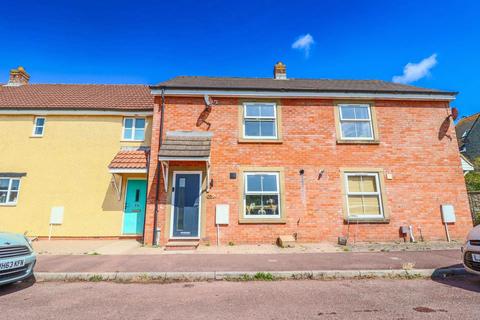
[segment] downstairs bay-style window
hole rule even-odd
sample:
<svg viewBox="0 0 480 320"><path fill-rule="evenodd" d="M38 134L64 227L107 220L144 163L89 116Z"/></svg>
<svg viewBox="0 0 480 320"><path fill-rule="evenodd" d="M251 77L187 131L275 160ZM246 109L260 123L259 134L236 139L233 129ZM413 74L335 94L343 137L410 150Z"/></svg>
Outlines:
<svg viewBox="0 0 480 320"><path fill-rule="evenodd" d="M258 139L273 140L278 139L278 124L277 107L275 103L267 103L243 103L243 139Z"/></svg>
<svg viewBox="0 0 480 320"><path fill-rule="evenodd" d="M373 107L369 104L356 104L351 103L347 104L338 104L336 111L337 140L347 142L362 142L371 143L378 140L374 112Z"/></svg>
<svg viewBox="0 0 480 320"><path fill-rule="evenodd" d="M126 141L144 141L145 137L145 132L146 122L145 118L124 118L123 125L123 130L122 139Z"/></svg>
<svg viewBox="0 0 480 320"><path fill-rule="evenodd" d="M240 208L241 206L240 218L240 222L282 222L285 215L282 196L282 184L283 172L272 169L263 171L261 167L254 172L255 168L247 168L241 172L243 176L241 195L242 193Z"/></svg>
<svg viewBox="0 0 480 320"><path fill-rule="evenodd" d="M381 172L343 172L345 194L346 220L365 221L384 221L388 218L386 214L384 205L385 201L384 196L382 191Z"/></svg>
<svg viewBox="0 0 480 320"><path fill-rule="evenodd" d="M16 178L14 178L0 177L0 205L13 205L17 204L17 202L19 191L20 183L20 179Z"/></svg>

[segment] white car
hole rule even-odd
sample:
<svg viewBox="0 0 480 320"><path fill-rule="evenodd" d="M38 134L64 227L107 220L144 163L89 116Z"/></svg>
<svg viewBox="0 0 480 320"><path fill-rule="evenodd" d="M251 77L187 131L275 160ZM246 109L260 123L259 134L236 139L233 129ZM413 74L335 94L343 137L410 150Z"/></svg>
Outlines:
<svg viewBox="0 0 480 320"><path fill-rule="evenodd" d="M463 263L466 270L471 273L475 274L480 275L480 224L471 230L468 235L467 240L464 247L462 247L463 257Z"/></svg>
<svg viewBox="0 0 480 320"><path fill-rule="evenodd" d="M2 285L19 281L24 280L33 276L33 268L36 262L36 254L35 254L30 240L26 236L19 234L0 232L0 285Z"/></svg>

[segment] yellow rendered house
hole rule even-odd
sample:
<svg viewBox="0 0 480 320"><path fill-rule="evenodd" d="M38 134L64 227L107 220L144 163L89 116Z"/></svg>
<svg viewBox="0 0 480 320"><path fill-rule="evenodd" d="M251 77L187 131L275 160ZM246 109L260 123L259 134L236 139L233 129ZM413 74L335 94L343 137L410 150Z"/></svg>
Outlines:
<svg viewBox="0 0 480 320"><path fill-rule="evenodd" d="M148 86L140 85L82 85L60 84L29 84L29 76L22 67L11 71L8 83L0 86L0 231L25 233L30 236L63 238L88 237L142 237L145 210L147 166L151 133L153 102Z"/></svg>

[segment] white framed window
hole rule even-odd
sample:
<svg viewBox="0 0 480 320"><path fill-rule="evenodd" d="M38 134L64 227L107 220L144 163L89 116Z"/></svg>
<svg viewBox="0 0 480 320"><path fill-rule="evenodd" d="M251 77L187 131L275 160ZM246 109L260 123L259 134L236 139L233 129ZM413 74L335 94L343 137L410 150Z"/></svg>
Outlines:
<svg viewBox="0 0 480 320"><path fill-rule="evenodd" d="M144 118L124 118L123 125L123 129L122 138L123 140L132 141L144 141L145 137L146 119Z"/></svg>
<svg viewBox="0 0 480 320"><path fill-rule="evenodd" d="M44 135L46 118L44 117L35 117L34 122L33 130L32 132L32 136L38 137L42 137Z"/></svg>
<svg viewBox="0 0 480 320"><path fill-rule="evenodd" d="M279 172L244 172L244 218L281 218L279 176Z"/></svg>
<svg viewBox="0 0 480 320"><path fill-rule="evenodd" d="M16 178L0 177L0 205L14 205L17 203L20 185L20 179Z"/></svg>
<svg viewBox="0 0 480 320"><path fill-rule="evenodd" d="M384 211L378 173L365 173L367 172L357 173L347 172L345 175L345 184L347 208L348 212L348 217L357 219L368 218L384 218Z"/></svg>
<svg viewBox="0 0 480 320"><path fill-rule="evenodd" d="M373 123L372 124L371 107L367 104L342 104L338 106L339 110L339 115L341 138L345 140L374 140Z"/></svg>
<svg viewBox="0 0 480 320"><path fill-rule="evenodd" d="M243 138L250 139L278 139L277 126L277 109L275 103L244 103L243 112Z"/></svg>

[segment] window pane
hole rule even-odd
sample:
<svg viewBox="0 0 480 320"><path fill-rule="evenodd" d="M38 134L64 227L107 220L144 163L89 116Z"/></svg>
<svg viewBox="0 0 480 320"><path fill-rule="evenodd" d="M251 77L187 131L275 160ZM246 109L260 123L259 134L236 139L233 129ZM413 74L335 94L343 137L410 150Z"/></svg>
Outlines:
<svg viewBox="0 0 480 320"><path fill-rule="evenodd" d="M132 131L131 127L129 130L129 128L125 128L124 130L124 134L123 138L126 139L132 139Z"/></svg>
<svg viewBox="0 0 480 320"><path fill-rule="evenodd" d="M379 197L377 196L363 196L364 213L368 215L381 215L380 204Z"/></svg>
<svg viewBox="0 0 480 320"><path fill-rule="evenodd" d="M136 140L144 140L144 131L146 131L142 128L140 129L135 129L135 133L134 138Z"/></svg>
<svg viewBox="0 0 480 320"><path fill-rule="evenodd" d="M0 191L0 203L6 203L7 193L8 192L2 191Z"/></svg>
<svg viewBox="0 0 480 320"><path fill-rule="evenodd" d="M363 106L359 106L355 107L355 118L358 119L369 119L368 108L369 107Z"/></svg>
<svg viewBox="0 0 480 320"><path fill-rule="evenodd" d="M274 106L270 105L261 105L260 110L260 115L264 117L270 117L274 118L275 117Z"/></svg>
<svg viewBox="0 0 480 320"><path fill-rule="evenodd" d="M371 128L370 126L370 122L357 122L355 123L356 127L357 137L366 138L371 138L372 136Z"/></svg>
<svg viewBox="0 0 480 320"><path fill-rule="evenodd" d="M359 215L363 214L363 205L362 196L360 195L358 195L353 196L348 196L348 200L349 214L352 215Z"/></svg>
<svg viewBox="0 0 480 320"><path fill-rule="evenodd" d="M45 119L43 118L36 118L36 126L43 126L45 121Z"/></svg>
<svg viewBox="0 0 480 320"><path fill-rule="evenodd" d="M145 128L145 119L135 119L135 127L138 128L142 129Z"/></svg>
<svg viewBox="0 0 480 320"><path fill-rule="evenodd" d="M251 117L256 117L260 116L260 106L258 105L247 105L246 108L246 116Z"/></svg>
<svg viewBox="0 0 480 320"><path fill-rule="evenodd" d="M257 192L262 191L261 188L261 175L247 175L247 192Z"/></svg>
<svg viewBox="0 0 480 320"><path fill-rule="evenodd" d="M361 176L348 176L348 191L351 192L361 192Z"/></svg>
<svg viewBox="0 0 480 320"><path fill-rule="evenodd" d="M377 189L375 176L362 176L362 192L377 192Z"/></svg>
<svg viewBox="0 0 480 320"><path fill-rule="evenodd" d="M260 135L264 137L275 137L276 133L275 126L275 122L273 121L260 121Z"/></svg>
<svg viewBox="0 0 480 320"><path fill-rule="evenodd" d="M12 180L11 190L16 191L18 190L20 181L18 180Z"/></svg>
<svg viewBox="0 0 480 320"><path fill-rule="evenodd" d="M341 123L342 137L347 138L356 138L356 134L355 123L353 122L343 122Z"/></svg>
<svg viewBox="0 0 480 320"><path fill-rule="evenodd" d="M7 191L8 189L9 183L9 179L0 179L0 191Z"/></svg>
<svg viewBox="0 0 480 320"><path fill-rule="evenodd" d="M340 108L341 114L341 118L344 119L355 119L355 108L351 106L341 106Z"/></svg>
<svg viewBox="0 0 480 320"><path fill-rule="evenodd" d="M258 121L250 121L246 120L245 123L245 136L260 136L260 122Z"/></svg>
<svg viewBox="0 0 480 320"><path fill-rule="evenodd" d="M125 123L124 124L125 128L132 128L133 126L133 119L125 119Z"/></svg>
<svg viewBox="0 0 480 320"><path fill-rule="evenodd" d="M272 191L276 192L277 190L277 176L275 175L263 175L260 177L264 180L262 182L263 188L262 192L263 191Z"/></svg>
<svg viewBox="0 0 480 320"><path fill-rule="evenodd" d="M39 126L35 127L35 135L42 135L43 133L43 127L37 127Z"/></svg>
<svg viewBox="0 0 480 320"><path fill-rule="evenodd" d="M275 215L279 215L278 205L279 195L246 195L246 199L245 214L248 216L254 216L265 215L270 216Z"/></svg>
<svg viewBox="0 0 480 320"><path fill-rule="evenodd" d="M10 194L8 202L15 203L17 202L18 192L16 191L12 191L14 192L10 192Z"/></svg>

